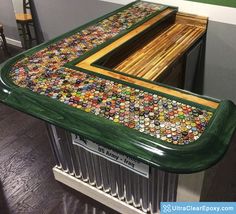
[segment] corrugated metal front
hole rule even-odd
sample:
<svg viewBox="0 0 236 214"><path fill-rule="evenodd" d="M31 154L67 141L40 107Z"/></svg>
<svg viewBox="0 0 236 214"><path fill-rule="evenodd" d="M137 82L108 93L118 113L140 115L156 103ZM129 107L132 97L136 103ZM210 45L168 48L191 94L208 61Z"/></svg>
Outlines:
<svg viewBox="0 0 236 214"><path fill-rule="evenodd" d="M147 213L159 213L160 201L176 201L176 195L178 179L178 175L176 174L165 172L152 167L149 170L149 179L132 171L103 157L97 155L89 151L78 145L73 144L71 134L65 130L48 124L48 129L51 140L52 149L55 157L57 167L69 174L115 197ZM80 140L84 140L81 136Z"/></svg>

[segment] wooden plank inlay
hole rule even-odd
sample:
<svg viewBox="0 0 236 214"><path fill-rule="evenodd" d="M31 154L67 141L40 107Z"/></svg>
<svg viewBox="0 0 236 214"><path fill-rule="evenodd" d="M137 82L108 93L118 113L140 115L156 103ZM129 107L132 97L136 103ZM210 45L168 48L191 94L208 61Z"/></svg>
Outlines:
<svg viewBox="0 0 236 214"><path fill-rule="evenodd" d="M115 70L123 71L125 73L151 80L156 79L166 68L173 61L180 55L198 38L205 32L206 24L206 18L204 19L200 16L200 25L196 20L193 25L191 24L187 25L185 24L181 24L182 17L184 17L185 21L190 18L190 23L192 23L193 16L181 14L182 15L178 15L178 21L169 28L166 29L163 34L158 35L155 39L141 49L131 55L124 61L117 66ZM165 16L172 13L172 9L167 9L161 13L125 35L77 64L76 66L93 72L102 74L110 77L128 82L133 84L140 85L149 89L155 90L190 101L213 108L217 108L219 104L213 101L207 100L203 98L161 86L138 79L127 76L120 73L111 72L107 69L94 66L92 64L96 61L134 37L148 28ZM202 26L205 21L205 27Z"/></svg>

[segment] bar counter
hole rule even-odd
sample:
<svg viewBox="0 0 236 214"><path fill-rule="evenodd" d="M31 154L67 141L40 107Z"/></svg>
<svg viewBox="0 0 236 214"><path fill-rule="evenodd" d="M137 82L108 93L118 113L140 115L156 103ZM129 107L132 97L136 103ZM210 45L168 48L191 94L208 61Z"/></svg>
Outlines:
<svg viewBox="0 0 236 214"><path fill-rule="evenodd" d="M124 7L16 56L0 66L0 101L10 106L47 122L56 166L54 172L57 179L76 189L76 180L94 188L106 195L112 196L113 199L128 205L129 212L159 212L159 201L176 201L178 197L178 174L201 172L217 163L226 152L236 126L236 107L231 101L223 101L193 93L198 92L197 87L202 78L202 72L204 65L205 39L207 27L207 18L178 12L178 8L140 1L136 1ZM141 188L138 193L132 183ZM110 207L117 209L112 201ZM122 212L128 213L127 209ZM86 194L82 189L78 189Z"/></svg>

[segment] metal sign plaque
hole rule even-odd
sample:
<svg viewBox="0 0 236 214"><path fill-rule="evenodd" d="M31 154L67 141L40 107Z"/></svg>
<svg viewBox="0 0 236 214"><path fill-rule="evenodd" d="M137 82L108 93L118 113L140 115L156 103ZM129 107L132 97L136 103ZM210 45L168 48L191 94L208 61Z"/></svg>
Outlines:
<svg viewBox="0 0 236 214"><path fill-rule="evenodd" d="M119 153L113 150L104 147L93 142L89 140L83 139L83 140L77 135L72 134L72 138L73 144L81 147L92 153L111 161L132 171L138 174L147 178L149 178L149 167L148 165L141 162L125 155Z"/></svg>

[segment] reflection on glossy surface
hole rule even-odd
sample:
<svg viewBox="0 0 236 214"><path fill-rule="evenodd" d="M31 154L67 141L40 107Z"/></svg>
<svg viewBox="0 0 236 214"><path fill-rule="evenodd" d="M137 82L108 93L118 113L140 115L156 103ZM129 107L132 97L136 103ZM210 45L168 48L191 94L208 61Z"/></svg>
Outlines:
<svg viewBox="0 0 236 214"><path fill-rule="evenodd" d="M95 115L123 125L127 127L149 135L168 143L180 145L184 145L195 142L201 136L208 124L213 114L212 110L207 110L190 105L152 93L122 84L118 83L81 72L63 68L56 70L51 70L46 67L58 66L62 62L46 63L43 58L39 60L38 56L36 58L26 59L16 64L12 70L11 75L12 80L17 86L28 89L36 93L47 96L70 106ZM39 71L42 69L33 69L38 66L34 63L40 63L45 71ZM58 50L58 58L61 56Z"/></svg>
<svg viewBox="0 0 236 214"><path fill-rule="evenodd" d="M62 198L63 202L62 209L60 213L63 214L100 214L107 214L111 212L106 212L104 211L100 208L88 202L82 201L79 200L79 199L75 201L73 197L69 194L68 193L64 193Z"/></svg>

